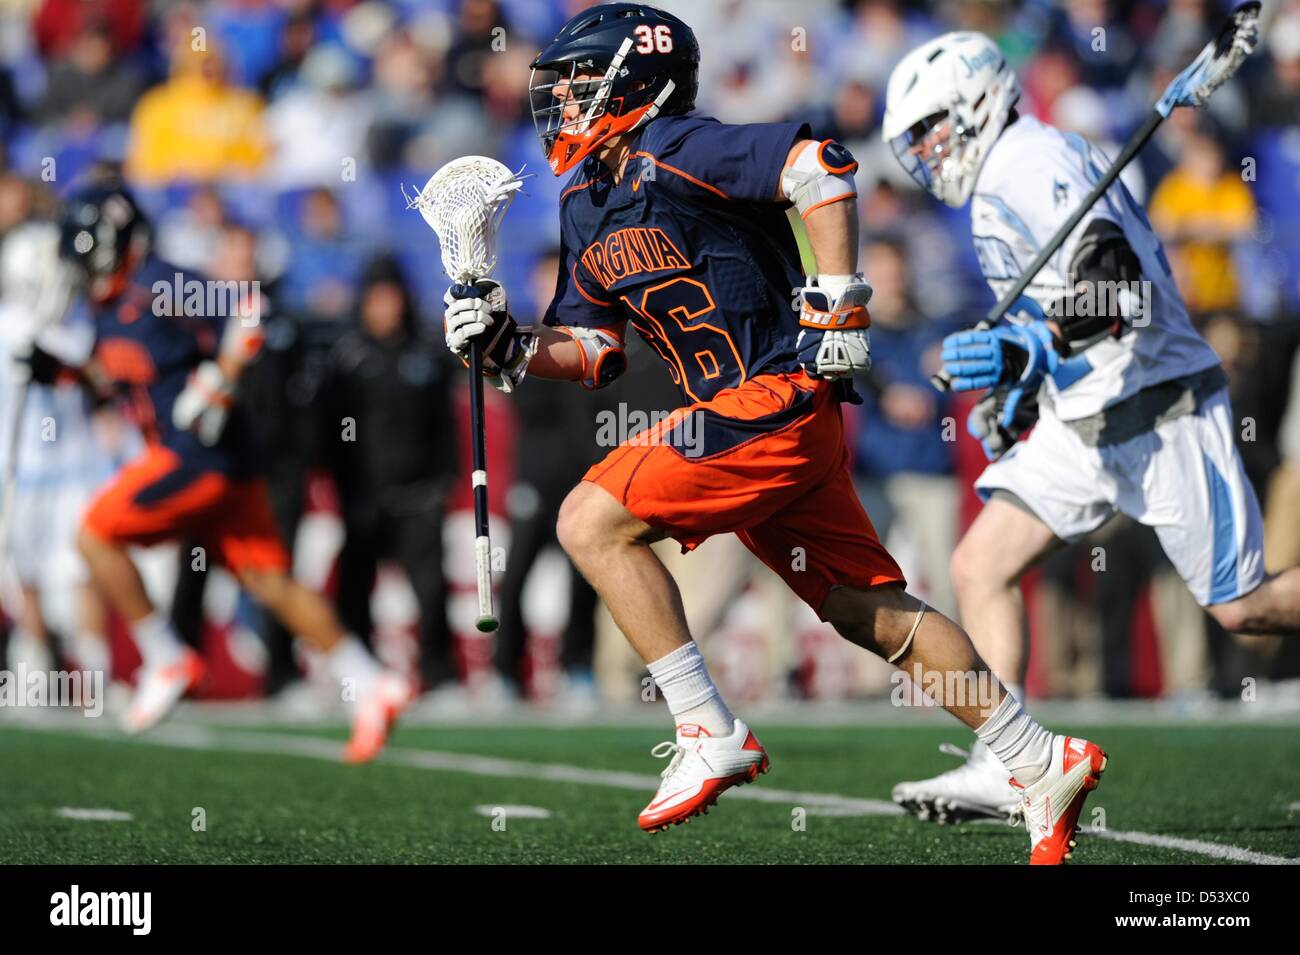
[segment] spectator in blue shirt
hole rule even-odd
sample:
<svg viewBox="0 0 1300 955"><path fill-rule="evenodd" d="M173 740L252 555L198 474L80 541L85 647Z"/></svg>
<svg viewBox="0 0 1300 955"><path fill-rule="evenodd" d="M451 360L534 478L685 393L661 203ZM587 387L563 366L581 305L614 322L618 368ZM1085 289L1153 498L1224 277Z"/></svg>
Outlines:
<svg viewBox="0 0 1300 955"><path fill-rule="evenodd" d="M882 539L899 558L908 579L937 608L949 614L956 609L949 579L948 562L956 542L959 492L953 473L953 451L957 426L947 399L928 383L928 375L938 369L939 341L951 328L924 315L911 297L909 269L902 245L885 239L872 241L864 251L864 269L873 284L871 344L873 367L862 388L865 400L855 452L859 492Z"/></svg>

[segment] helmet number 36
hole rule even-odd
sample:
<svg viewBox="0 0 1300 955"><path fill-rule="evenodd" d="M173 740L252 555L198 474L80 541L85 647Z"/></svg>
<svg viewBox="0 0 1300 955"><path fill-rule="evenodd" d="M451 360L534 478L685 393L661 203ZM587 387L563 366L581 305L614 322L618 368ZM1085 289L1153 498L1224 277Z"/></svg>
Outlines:
<svg viewBox="0 0 1300 955"><path fill-rule="evenodd" d="M667 53L671 52L673 48L673 41L669 25L657 25L652 27L643 23L635 28L635 35L639 42L635 48L636 53L646 54L654 52Z"/></svg>

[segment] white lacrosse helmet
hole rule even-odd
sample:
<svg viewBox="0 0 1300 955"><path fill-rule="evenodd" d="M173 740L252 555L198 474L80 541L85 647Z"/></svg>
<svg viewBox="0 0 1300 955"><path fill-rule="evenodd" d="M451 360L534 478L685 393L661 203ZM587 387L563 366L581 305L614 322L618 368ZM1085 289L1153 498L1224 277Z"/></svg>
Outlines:
<svg viewBox="0 0 1300 955"><path fill-rule="evenodd" d="M906 171L925 189L954 209L968 202L983 160L1006 125L1008 116L1020 95L1018 80L994 41L977 32L951 32L930 41L907 54L894 69L888 82L882 135Z"/></svg>
<svg viewBox="0 0 1300 955"><path fill-rule="evenodd" d="M55 224L40 222L28 222L12 230L0 246L0 298L17 309L24 321L36 328L48 326L61 320L70 303L73 289L72 277L59 255L60 230Z"/></svg>

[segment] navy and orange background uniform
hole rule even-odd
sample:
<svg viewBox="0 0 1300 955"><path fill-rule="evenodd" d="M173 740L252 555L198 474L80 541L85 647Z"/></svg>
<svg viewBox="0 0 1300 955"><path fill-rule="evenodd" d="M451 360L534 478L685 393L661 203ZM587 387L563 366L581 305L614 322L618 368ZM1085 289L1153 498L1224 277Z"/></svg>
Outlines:
<svg viewBox="0 0 1300 955"><path fill-rule="evenodd" d="M238 406L234 408L216 445L207 447L192 432L174 427L173 408L196 366L217 355L226 319L205 309L177 309L175 288L183 304L187 288L207 289L201 278L151 256L135 271L119 296L93 309L96 334L94 358L145 437L147 448L139 458L127 465L93 501L85 519L86 530L106 541L146 545L183 538L205 542L230 569L286 569L289 561L276 530L264 480L260 476L252 433Z"/></svg>
<svg viewBox="0 0 1300 955"><path fill-rule="evenodd" d="M588 161L567 184L561 199L562 263L557 292L543 320L548 325L619 329L628 322L664 361L686 404L662 423L626 440L583 478L602 487L639 519L669 534L688 551L713 534L732 532L818 613L833 586L869 587L903 583L903 574L880 542L854 490L840 407L830 383L807 375L797 362L794 290L805 284L798 248L778 189L790 148L809 135L808 127L793 123L725 125L711 119L693 116L656 118L638 134L619 183L599 161Z"/></svg>
<svg viewBox="0 0 1300 955"><path fill-rule="evenodd" d="M225 316L200 313L192 315L159 314L159 310L177 312L172 289L179 285L183 305L186 283L195 282L205 289L203 276L181 270L156 257L150 257L135 271L119 296L93 309L96 337L94 358L112 383L148 442L168 447L199 469L219 471L237 479L254 475L258 467L250 430L241 412L234 408L218 443L212 447L204 446L192 432L175 428L172 421L174 403L187 384L190 373L203 361L216 357L226 322ZM155 302L161 297L166 299L165 306L156 308Z"/></svg>

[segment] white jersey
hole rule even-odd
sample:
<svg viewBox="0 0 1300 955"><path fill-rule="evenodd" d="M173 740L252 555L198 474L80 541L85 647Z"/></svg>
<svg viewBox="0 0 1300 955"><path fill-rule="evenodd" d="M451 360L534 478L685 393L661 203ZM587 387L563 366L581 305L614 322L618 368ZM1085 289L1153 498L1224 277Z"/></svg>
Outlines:
<svg viewBox="0 0 1300 955"><path fill-rule="evenodd" d="M1107 338L1065 362L1044 384L1056 417L1069 421L1089 416L1145 388L1218 365L1218 356L1191 326L1161 246L1144 213L1118 180L1084 217L1076 229L1035 278L1007 317L1021 323L1044 318L1044 309L1074 285L1067 273L1082 233L1097 218L1119 225L1142 268L1144 313L1134 321L1134 329L1118 339ZM1002 296L1110 166L1110 160L1080 136L1064 133L1031 117L1022 115L996 140L978 175L971 207L973 237L980 266L995 295Z"/></svg>
<svg viewBox="0 0 1300 955"><path fill-rule="evenodd" d="M14 422L12 402L18 398L10 359L15 348L31 334L22 316L9 302L0 303L0 401L5 413L0 421L0 475L8 471L7 457L12 446L11 429L16 423L19 429L17 448L18 459L16 487L18 492L67 486L92 487L106 479L113 472L110 458L93 432L87 396L80 387L73 385L51 386L29 385L21 421ZM74 310L65 324L41 330L36 339L40 346L73 367L87 361L95 335L85 315Z"/></svg>

